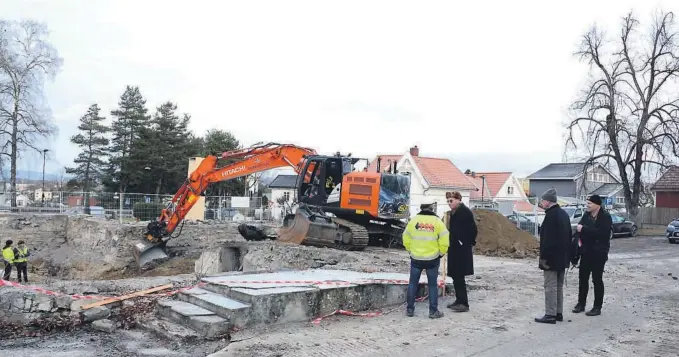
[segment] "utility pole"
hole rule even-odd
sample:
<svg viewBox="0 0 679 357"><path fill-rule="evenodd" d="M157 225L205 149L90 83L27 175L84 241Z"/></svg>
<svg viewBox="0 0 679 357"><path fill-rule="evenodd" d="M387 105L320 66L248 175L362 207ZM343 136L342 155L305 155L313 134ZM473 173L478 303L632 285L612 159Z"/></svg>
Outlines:
<svg viewBox="0 0 679 357"><path fill-rule="evenodd" d="M41 207L44 207L45 189L45 171L46 153L50 150L48 149L43 149L43 161L42 180L41 203Z"/></svg>

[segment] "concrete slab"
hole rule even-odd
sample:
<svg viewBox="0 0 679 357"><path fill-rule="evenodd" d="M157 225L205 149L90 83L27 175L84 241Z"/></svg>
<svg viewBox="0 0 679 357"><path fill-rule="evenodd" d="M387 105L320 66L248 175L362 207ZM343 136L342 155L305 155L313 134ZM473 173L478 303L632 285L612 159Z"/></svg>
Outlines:
<svg viewBox="0 0 679 357"><path fill-rule="evenodd" d="M244 326L247 322L250 305L204 289L198 288L194 288L178 294L178 299L201 307L210 311L221 317L230 321L233 326L238 327Z"/></svg>
<svg viewBox="0 0 679 357"><path fill-rule="evenodd" d="M166 302L172 310L177 312L182 315L187 316L196 316L215 315L215 313L200 307L186 302L178 301L173 301L171 300Z"/></svg>

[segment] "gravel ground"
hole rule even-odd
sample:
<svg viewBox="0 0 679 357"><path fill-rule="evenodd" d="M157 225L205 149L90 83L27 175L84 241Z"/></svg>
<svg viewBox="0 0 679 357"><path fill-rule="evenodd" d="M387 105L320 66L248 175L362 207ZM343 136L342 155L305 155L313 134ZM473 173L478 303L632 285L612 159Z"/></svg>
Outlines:
<svg viewBox="0 0 679 357"><path fill-rule="evenodd" d="M569 312L577 301L577 269L569 273L565 299L565 321L556 325L537 324L532 319L543 314L544 304L541 272L533 260L513 260L483 257L476 257L476 275L469 280L474 289L470 292L471 312L457 315L444 307L453 299L448 296L439 302L447 316L438 320L427 319L427 302L418 304L415 318L406 318L403 309L375 318L346 317L328 318L319 325L300 324L270 331L244 332L254 338L234 343L212 357L297 356L437 356L559 356L679 356L679 342L676 338L679 330L675 322L679 317L679 283L672 275L679 275L679 245L669 245L664 238L642 237L615 239L605 275L606 295L602 316L592 317ZM240 339L245 336L233 336L234 341Z"/></svg>
<svg viewBox="0 0 679 357"><path fill-rule="evenodd" d="M672 278L679 275L679 245L670 245L665 238L657 237L617 238L612 245L612 250L605 274L606 292L603 314L597 317L571 314L570 310L577 300L577 269L569 273L565 301L565 321L556 325L544 325L533 322L533 318L542 314L544 308L542 275L534 259L518 260L477 256L475 262L477 276L469 277L471 312L457 315L444 307L453 299L445 296L439 303L446 315L440 320L429 320L426 315L426 301L417 305L415 318L406 318L402 308L382 316L373 318L349 317L329 317L316 326L309 323L289 324L268 330L247 330L232 336L234 342L223 351L215 353L213 357L240 356L244 357L275 356L436 356L553 356L558 355L579 356L679 356L678 327L674 322L679 320L679 281ZM0 352L14 356L113 356L206 356L213 352L214 345L195 346L172 344L140 331L117 331L111 334L81 330L42 337L0 341ZM394 252L372 251L371 255L389 254L393 258ZM389 262L401 261L390 257Z"/></svg>

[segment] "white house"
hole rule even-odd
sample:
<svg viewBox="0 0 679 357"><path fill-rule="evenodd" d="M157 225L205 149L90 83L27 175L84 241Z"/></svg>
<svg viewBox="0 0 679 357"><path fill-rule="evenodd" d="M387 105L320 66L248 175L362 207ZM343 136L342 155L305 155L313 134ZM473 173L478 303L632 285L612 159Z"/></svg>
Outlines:
<svg viewBox="0 0 679 357"><path fill-rule="evenodd" d="M506 214L512 213L533 214L543 213L542 209L530 203L523 187L523 183L510 172L466 172L466 175L482 190L472 193L471 199L472 201L472 206L479 205L483 205L487 202L492 202L497 205L501 213Z"/></svg>
<svg viewBox="0 0 679 357"><path fill-rule="evenodd" d="M378 155L370 164L367 169L370 172L377 172L378 159L380 163L380 171L387 171L391 165L396 164L397 171L401 173L409 173L411 177L410 200L410 212L412 217L418 212L421 203L433 201L437 203L437 213L441 218L444 212L449 210L444 193L451 191L458 191L462 195L464 204L469 205L472 192L476 192L478 188L473 181L462 172L448 159L443 158L423 157L419 155L419 148L415 146L403 155Z"/></svg>
<svg viewBox="0 0 679 357"><path fill-rule="evenodd" d="M296 191L296 185L297 175L292 175L280 174L267 186L268 190L268 196L272 211L272 217L277 220L282 219L285 211L285 206L278 203L279 200L284 199L287 205L291 205L295 199Z"/></svg>

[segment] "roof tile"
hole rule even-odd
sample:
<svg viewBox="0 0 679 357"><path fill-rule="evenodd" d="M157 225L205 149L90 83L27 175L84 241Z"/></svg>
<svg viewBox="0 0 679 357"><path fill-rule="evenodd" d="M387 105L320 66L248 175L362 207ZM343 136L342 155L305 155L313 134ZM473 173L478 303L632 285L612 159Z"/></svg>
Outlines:
<svg viewBox="0 0 679 357"><path fill-rule="evenodd" d="M672 166L656 181L651 188L651 190L656 191L679 191L679 166Z"/></svg>
<svg viewBox="0 0 679 357"><path fill-rule="evenodd" d="M413 156L414 163L422 174L424 178L431 187L470 190L477 190L476 185L465 175L448 159L417 156ZM404 155L378 155L381 159L381 170L384 171L389 167L389 160L399 161ZM377 158L368 165L368 171L375 172L377 168Z"/></svg>

